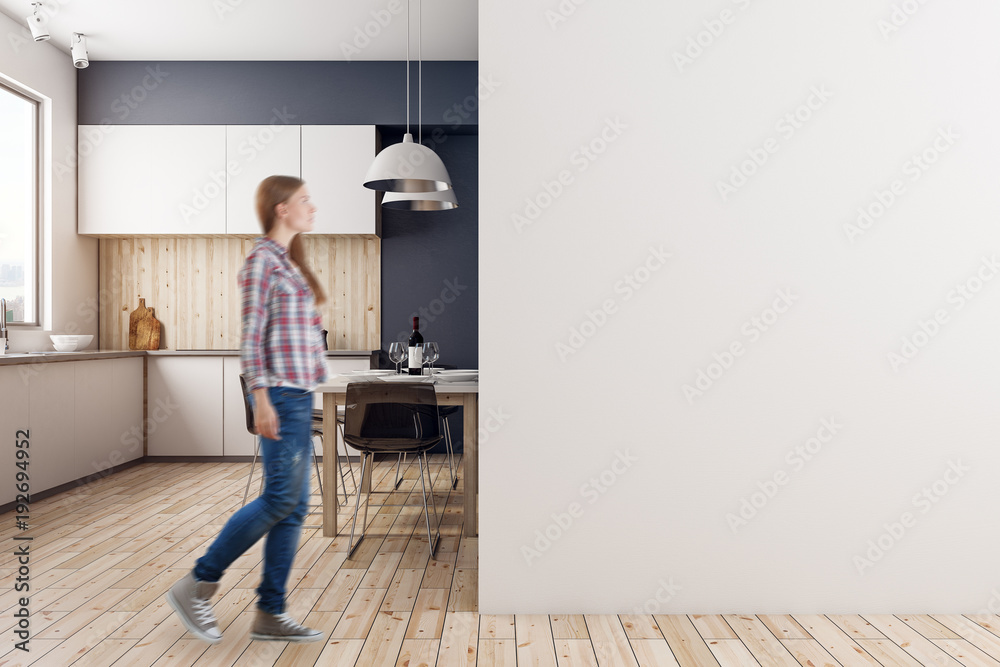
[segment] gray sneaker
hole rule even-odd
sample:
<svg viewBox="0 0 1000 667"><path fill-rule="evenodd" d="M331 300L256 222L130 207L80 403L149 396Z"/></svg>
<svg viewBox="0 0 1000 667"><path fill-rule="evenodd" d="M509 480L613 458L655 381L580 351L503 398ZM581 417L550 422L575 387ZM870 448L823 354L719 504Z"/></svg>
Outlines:
<svg viewBox="0 0 1000 667"><path fill-rule="evenodd" d="M195 579L193 572L189 572L186 576L173 585L166 594L168 602L175 611L188 631L200 639L214 644L220 642L222 638L209 600L218 588L218 583L199 581Z"/></svg>
<svg viewBox="0 0 1000 667"><path fill-rule="evenodd" d="M258 609L250 637L255 640L266 640L296 642L302 643L320 641L325 637L323 633L303 626L284 613L275 615L267 613Z"/></svg>

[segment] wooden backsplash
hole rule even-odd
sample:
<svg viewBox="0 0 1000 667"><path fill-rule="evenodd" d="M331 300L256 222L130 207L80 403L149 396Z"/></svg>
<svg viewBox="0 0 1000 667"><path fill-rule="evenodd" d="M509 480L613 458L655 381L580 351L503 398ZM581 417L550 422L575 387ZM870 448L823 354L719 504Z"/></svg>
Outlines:
<svg viewBox="0 0 1000 667"><path fill-rule="evenodd" d="M99 243L100 289L100 350L128 349L128 317L143 297L161 324L161 349L238 349L240 338L240 297L237 285L237 274L254 243L250 237L131 237L127 238L102 238ZM305 236L304 241L309 264L327 293L327 302L319 308L331 350L374 350L380 348L380 238L364 236Z"/></svg>

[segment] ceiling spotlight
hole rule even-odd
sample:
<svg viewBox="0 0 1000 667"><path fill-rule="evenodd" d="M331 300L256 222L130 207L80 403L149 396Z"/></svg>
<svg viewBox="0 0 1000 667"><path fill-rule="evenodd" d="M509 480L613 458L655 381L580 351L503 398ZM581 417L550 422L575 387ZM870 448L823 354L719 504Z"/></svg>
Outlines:
<svg viewBox="0 0 1000 667"><path fill-rule="evenodd" d="M33 15L27 17L26 20L35 42L49 40L50 36L46 23L46 18L39 13L42 3L33 1L34 11Z"/></svg>
<svg viewBox="0 0 1000 667"><path fill-rule="evenodd" d="M74 66L80 69L85 68L89 66L89 61L87 52L85 35L78 33L73 33L70 48Z"/></svg>

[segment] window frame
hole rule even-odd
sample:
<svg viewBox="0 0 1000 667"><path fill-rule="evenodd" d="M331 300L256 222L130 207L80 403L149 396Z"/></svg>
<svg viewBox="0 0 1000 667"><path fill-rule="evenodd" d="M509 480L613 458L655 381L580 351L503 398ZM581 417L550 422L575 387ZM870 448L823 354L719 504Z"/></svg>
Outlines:
<svg viewBox="0 0 1000 667"><path fill-rule="evenodd" d="M32 174L34 181L34 189L32 221L33 270L31 274L32 288L31 293L34 305L34 320L28 321L7 323L8 328L41 329L43 309L42 299L43 256L43 218L44 187L43 162L42 158L44 143L43 132L46 100L6 77L0 76L0 89L32 104L34 111L32 115L33 126L32 159ZM29 295L29 290L25 290L25 297Z"/></svg>

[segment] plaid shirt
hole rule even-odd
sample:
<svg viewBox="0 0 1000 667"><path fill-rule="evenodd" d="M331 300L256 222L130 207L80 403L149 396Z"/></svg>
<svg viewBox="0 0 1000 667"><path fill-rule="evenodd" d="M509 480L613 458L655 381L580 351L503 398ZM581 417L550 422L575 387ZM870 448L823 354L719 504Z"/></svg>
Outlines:
<svg viewBox="0 0 1000 667"><path fill-rule="evenodd" d="M311 389L328 378L321 331L321 320L316 311L312 292L303 276L291 263L287 249L265 235L257 239L238 276L242 301L241 368L250 391L263 387L289 385Z"/></svg>

